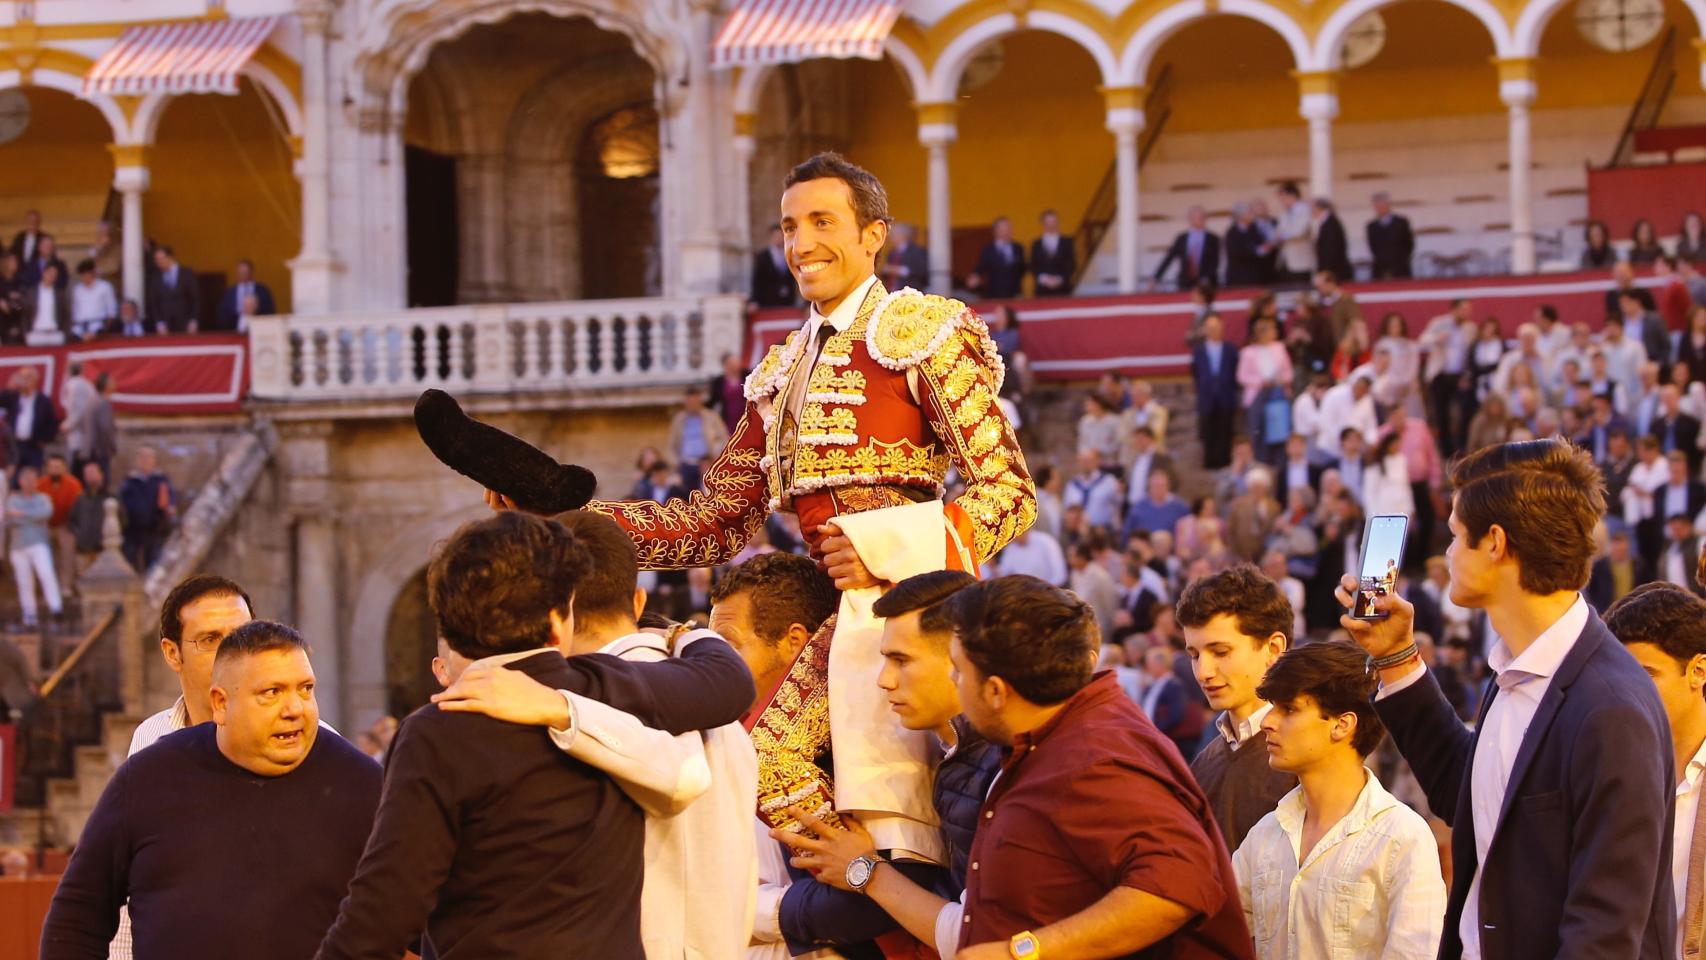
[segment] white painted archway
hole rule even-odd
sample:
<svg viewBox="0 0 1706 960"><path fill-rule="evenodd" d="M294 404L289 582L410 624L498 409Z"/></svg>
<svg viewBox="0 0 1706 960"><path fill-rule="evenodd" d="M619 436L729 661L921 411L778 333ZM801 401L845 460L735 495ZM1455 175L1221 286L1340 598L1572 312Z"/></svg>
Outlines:
<svg viewBox="0 0 1706 960"><path fill-rule="evenodd" d="M1389 5L1396 0L1352 0L1334 11L1323 25L1317 36L1312 56L1312 70L1338 70L1344 38L1355 22L1365 14ZM1513 42L1511 31L1503 15L1487 0L1442 0L1471 14L1486 28L1494 46L1495 56L1505 58L1522 56Z"/></svg>
<svg viewBox="0 0 1706 960"><path fill-rule="evenodd" d="M1093 27L1077 20L1052 11L1032 11L1021 19L1012 13L1003 13L975 23L953 38L942 51L923 88L918 88L918 102L945 103L955 100L961 75L978 52L990 42L1008 34L1024 30L1036 30L1058 34L1074 41L1095 59L1105 87L1122 85L1116 54Z"/></svg>

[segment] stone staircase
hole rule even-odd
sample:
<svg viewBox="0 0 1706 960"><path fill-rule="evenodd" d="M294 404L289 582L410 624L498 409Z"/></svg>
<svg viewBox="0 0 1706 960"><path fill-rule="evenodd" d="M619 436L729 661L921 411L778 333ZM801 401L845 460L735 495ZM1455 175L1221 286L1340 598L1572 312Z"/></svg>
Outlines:
<svg viewBox="0 0 1706 960"><path fill-rule="evenodd" d="M1028 401L1028 419L1020 431L1021 444L1032 472L1045 462L1070 475L1075 470L1077 426L1085 398L1096 385L1088 380L1040 384ZM1187 378L1148 378L1157 400L1169 409L1166 448L1180 476L1180 495L1188 500L1211 491L1213 486L1212 473L1201 470L1202 454L1196 424L1194 384Z"/></svg>

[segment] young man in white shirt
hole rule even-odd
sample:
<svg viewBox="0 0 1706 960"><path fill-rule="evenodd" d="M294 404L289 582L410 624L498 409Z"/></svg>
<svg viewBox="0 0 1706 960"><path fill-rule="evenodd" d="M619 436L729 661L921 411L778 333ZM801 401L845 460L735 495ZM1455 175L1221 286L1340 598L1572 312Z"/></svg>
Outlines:
<svg viewBox="0 0 1706 960"><path fill-rule="evenodd" d="M1295 648L1280 657L1260 684L1259 695L1273 705L1261 724L1272 769L1296 775L1300 784L1254 827L1232 858L1258 960L1301 960L1339 955L1397 960L1432 960L1438 948L1446 899L1435 839L1425 820L1386 791L1363 761L1378 745L1385 732L1370 700L1379 682L1367 654L1350 643L1322 642Z"/></svg>
<svg viewBox="0 0 1706 960"><path fill-rule="evenodd" d="M1700 803L1706 782L1706 626L1706 601L1685 588L1657 582L1640 586L1613 605L1606 613L1606 625L1652 678L1669 722L1677 772L1672 862L1672 879L1677 911L1677 960L1699 956L1700 934L1689 935L1690 917L1694 918L1696 931L1706 905L1706 879L1700 868L1706 861L1706 842L1695 843L1699 831L1706 828L1706 804Z"/></svg>
<svg viewBox="0 0 1706 960"><path fill-rule="evenodd" d="M72 332L78 339L89 340L99 336L118 318L118 302L111 283L97 276L93 259L85 259L77 265L78 282L72 289L72 306L71 310Z"/></svg>

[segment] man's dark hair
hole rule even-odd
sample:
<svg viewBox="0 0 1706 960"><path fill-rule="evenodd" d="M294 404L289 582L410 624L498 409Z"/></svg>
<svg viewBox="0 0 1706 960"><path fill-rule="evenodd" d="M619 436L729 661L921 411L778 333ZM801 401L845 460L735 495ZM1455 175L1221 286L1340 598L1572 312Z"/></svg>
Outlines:
<svg viewBox="0 0 1706 960"><path fill-rule="evenodd" d="M962 590L978 581L976 577L963 571L943 570L918 574L900 581L875 602L871 611L880 617L887 618L900 616L920 610L919 626L922 633L942 638L944 644L953 631L954 622L949 612L947 601Z"/></svg>
<svg viewBox="0 0 1706 960"><path fill-rule="evenodd" d="M872 174L834 152L824 152L816 155L794 167L785 179L784 190L799 183L822 179L840 179L848 188L858 228L862 230L878 220L887 223L890 219L886 192L880 181Z"/></svg>
<svg viewBox="0 0 1706 960"><path fill-rule="evenodd" d="M1329 719L1348 713L1356 714L1357 725L1352 744L1360 756L1368 756L1379 744L1384 734L1384 728L1373 706L1373 697L1378 687L1378 675L1367 653L1353 644L1335 641L1325 641L1302 645L1287 651L1270 667L1256 692L1258 697L1270 703L1294 704L1299 696L1308 695L1316 701L1323 717Z"/></svg>
<svg viewBox="0 0 1706 960"><path fill-rule="evenodd" d="M1455 309L1468 303L1467 298L1457 297L1459 298L1453 298L1450 302L1450 308Z"/></svg>
<svg viewBox="0 0 1706 960"><path fill-rule="evenodd" d="M1064 702L1089 683L1094 669L1094 655L1101 643L1100 631L1090 606L1071 593L1029 575L1012 575L967 586L948 601L956 635L967 658L985 676L1000 677L1029 702L1044 706Z"/></svg>
<svg viewBox="0 0 1706 960"><path fill-rule="evenodd" d="M231 631L222 642L215 657L214 665L216 670L220 665L240 658L278 650L300 649L306 654L311 652L303 637L289 625L267 620L252 620Z"/></svg>
<svg viewBox="0 0 1706 960"><path fill-rule="evenodd" d="M574 593L574 611L577 622L612 619L625 621L633 617L633 603L638 577L637 555L632 539L614 520L600 514L577 509L557 518L570 533L587 551L592 563L577 584Z"/></svg>
<svg viewBox="0 0 1706 960"><path fill-rule="evenodd" d="M1220 614L1233 615L1239 632L1251 638L1257 647L1263 646L1274 633L1284 635L1288 648L1293 640L1294 621L1292 606L1276 584L1253 565L1243 564L1192 582L1185 588L1178 599L1175 615L1181 626L1194 629L1203 627Z"/></svg>
<svg viewBox="0 0 1706 960"><path fill-rule="evenodd" d="M1464 456L1453 469L1454 511L1467 531L1469 545L1478 544L1496 522L1504 529L1511 553L1519 563L1519 585L1525 592L1540 595L1581 588L1587 581L1596 549L1593 532L1605 509L1604 481L1590 454L1564 439L1541 439L1490 446Z"/></svg>
<svg viewBox="0 0 1706 960"><path fill-rule="evenodd" d="M1330 269L1323 268L1317 271L1318 275L1328 283L1335 286L1339 285L1341 281L1336 272Z"/></svg>
<svg viewBox="0 0 1706 960"><path fill-rule="evenodd" d="M839 602L839 594L829 576L808 557L786 552L775 552L757 556L732 569L713 586L710 597L713 604L744 593L751 604L752 629L758 638L768 643L778 643L794 623L813 633L834 613Z"/></svg>
<svg viewBox="0 0 1706 960"><path fill-rule="evenodd" d="M1680 666L1686 666L1695 656L1706 654L1706 601L1689 590L1668 582L1656 581L1638 587L1614 603L1606 612L1605 625L1622 644L1644 643L1656 646Z"/></svg>
<svg viewBox="0 0 1706 960"><path fill-rule="evenodd" d="M241 599L252 615L253 607L249 596L241 586L234 581L223 576L202 573L193 575L179 582L169 593L162 604L159 627L159 637L181 644L183 631L182 610L197 600L211 596L233 596Z"/></svg>
<svg viewBox="0 0 1706 960"><path fill-rule="evenodd" d="M561 523L514 511L508 511L464 525L435 550L427 571L428 598L440 633L455 652L469 660L546 646L552 637L550 613L566 614L581 580L587 575L592 562L585 547Z"/></svg>
<svg viewBox="0 0 1706 960"><path fill-rule="evenodd" d="M79 276L88 273L94 273L96 269L95 261L91 258L84 258L77 263L75 271Z"/></svg>
<svg viewBox="0 0 1706 960"><path fill-rule="evenodd" d="M163 253L167 256L175 259L175 250L171 245L161 244L156 247L157 252Z"/></svg>
<svg viewBox="0 0 1706 960"><path fill-rule="evenodd" d="M1537 309L1539 314L1554 322L1558 321L1559 317L1559 313L1556 307L1551 304L1542 304Z"/></svg>
<svg viewBox="0 0 1706 960"><path fill-rule="evenodd" d="M1278 188L1279 193L1295 197L1301 197L1301 192L1298 184L1294 181L1287 180L1282 182Z"/></svg>
<svg viewBox="0 0 1706 960"><path fill-rule="evenodd" d="M1055 469L1052 464L1045 463L1037 467L1033 477L1033 481L1038 489L1045 487L1052 482L1055 473Z"/></svg>
<svg viewBox="0 0 1706 960"><path fill-rule="evenodd" d="M1201 297L1206 305L1211 305L1214 301L1217 295L1218 289L1216 283L1211 279L1205 278L1198 281L1195 288L1196 293Z"/></svg>
<svg viewBox="0 0 1706 960"><path fill-rule="evenodd" d="M102 372L97 375L95 383L98 392L104 393L109 390L112 384L112 378L110 373Z"/></svg>
<svg viewBox="0 0 1706 960"><path fill-rule="evenodd" d="M1637 288L1631 287L1622 289L1618 293L1618 298L1620 302L1626 300L1640 302L1642 298L1640 293Z"/></svg>
<svg viewBox="0 0 1706 960"><path fill-rule="evenodd" d="M254 268L254 262L248 258L241 258L237 260L237 265L247 267L252 271Z"/></svg>

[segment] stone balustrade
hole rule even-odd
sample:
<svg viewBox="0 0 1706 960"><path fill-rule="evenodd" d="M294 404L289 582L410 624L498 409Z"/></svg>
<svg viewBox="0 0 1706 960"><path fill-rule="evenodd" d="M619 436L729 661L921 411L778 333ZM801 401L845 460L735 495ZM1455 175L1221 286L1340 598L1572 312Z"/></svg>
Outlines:
<svg viewBox="0 0 1706 960"><path fill-rule="evenodd" d="M740 350L743 334L742 298L728 295L697 298L474 305L389 312L251 318L251 397L265 401L336 401L411 398L434 386L458 395L679 385L706 381L718 372L723 353Z"/></svg>

